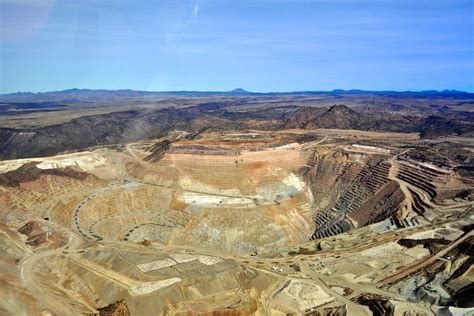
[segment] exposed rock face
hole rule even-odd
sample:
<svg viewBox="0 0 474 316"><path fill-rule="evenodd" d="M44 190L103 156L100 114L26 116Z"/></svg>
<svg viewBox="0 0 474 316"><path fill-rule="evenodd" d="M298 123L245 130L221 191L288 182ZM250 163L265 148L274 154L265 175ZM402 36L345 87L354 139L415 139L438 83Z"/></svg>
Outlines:
<svg viewBox="0 0 474 316"><path fill-rule="evenodd" d="M38 234L43 232L42 225L40 222L35 221L31 221L24 225L20 228L18 230L19 233L30 236Z"/></svg>
<svg viewBox="0 0 474 316"><path fill-rule="evenodd" d="M166 139L160 142L159 142L152 146L152 149L151 147L152 153L148 156L143 159L147 161L155 162L161 159L169 148L171 147L171 141L170 141Z"/></svg>
<svg viewBox="0 0 474 316"><path fill-rule="evenodd" d="M74 170L70 168L58 169L39 169L36 162L31 162L25 164L16 170L10 171L0 175L0 185L11 187L18 187L21 183L26 182L33 181L37 179L42 175L55 175L59 176L68 177L81 180L85 179L88 175L87 173L79 172Z"/></svg>
<svg viewBox="0 0 474 316"><path fill-rule="evenodd" d="M448 303L448 305L454 306L462 308L470 309L474 308L474 285L472 284L471 284L466 286L457 292L455 294L452 298Z"/></svg>
<svg viewBox="0 0 474 316"><path fill-rule="evenodd" d="M101 316L130 316L131 314L126 303L125 304L125 300L120 300L118 301L110 304L104 307L100 308L98 308L99 314Z"/></svg>
<svg viewBox="0 0 474 316"><path fill-rule="evenodd" d="M314 219L317 226L312 238L317 239L349 231L355 227L362 227L388 218L398 210L404 196L397 183L388 179L390 165L387 161L387 157L381 155L351 154L341 151L314 152L303 171L305 173L315 201L314 206Z"/></svg>
<svg viewBox="0 0 474 316"><path fill-rule="evenodd" d="M48 234L44 229L42 223L41 223L37 221L31 221L26 224L17 230L22 234L23 234L29 237L28 238L26 242L26 244L31 246L35 246L35 247L47 242L48 240Z"/></svg>
<svg viewBox="0 0 474 316"><path fill-rule="evenodd" d="M379 295L366 293L358 297L356 300L357 303L363 305L368 306L373 313L373 315L394 315L394 307L390 300L386 298Z"/></svg>
<svg viewBox="0 0 474 316"><path fill-rule="evenodd" d="M399 185L394 181L390 181L379 189L376 193L363 204L347 216L356 227L360 227L374 223L384 219L395 213L399 206L405 198L402 191L399 189Z"/></svg>
<svg viewBox="0 0 474 316"><path fill-rule="evenodd" d="M401 239L397 242L401 245L408 248L412 248L416 246L417 245L423 245L424 248L428 248L430 251L430 253L436 253L446 245L449 245L449 241L445 239L435 238L428 238L426 239Z"/></svg>

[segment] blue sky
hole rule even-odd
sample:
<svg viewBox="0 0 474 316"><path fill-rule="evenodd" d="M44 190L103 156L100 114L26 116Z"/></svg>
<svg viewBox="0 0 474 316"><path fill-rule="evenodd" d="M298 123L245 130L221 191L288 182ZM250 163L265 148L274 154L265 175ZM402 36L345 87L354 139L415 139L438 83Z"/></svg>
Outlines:
<svg viewBox="0 0 474 316"><path fill-rule="evenodd" d="M0 0L0 93L20 91L46 91L79 88L129 89L162 91L167 90L229 90L239 87L252 91L330 90L334 89L403 90L452 89L474 91L474 2L469 0L437 0L357 1L331 0L322 1L284 0L242 0L238 1L218 0L167 0L163 1L133 0Z"/></svg>

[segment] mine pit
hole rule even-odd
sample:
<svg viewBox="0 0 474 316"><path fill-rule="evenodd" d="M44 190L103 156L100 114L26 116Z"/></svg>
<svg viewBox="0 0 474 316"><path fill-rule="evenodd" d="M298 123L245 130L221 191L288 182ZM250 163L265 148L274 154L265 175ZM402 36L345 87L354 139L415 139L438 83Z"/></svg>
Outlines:
<svg viewBox="0 0 474 316"><path fill-rule="evenodd" d="M436 259L439 254L454 255L449 249L472 234L465 219L453 226L449 219L469 214L468 201L455 200L460 189L452 190L446 183L468 187L469 182L454 169L440 168L408 158L400 150L384 148L381 138L368 133L365 144L376 138L377 143L359 146L361 134L352 140L350 134L333 144L326 134L302 138L301 133L229 133L208 131L198 137L170 136L164 140L138 142L113 149L102 148L89 152L68 155L37 159L22 166L0 161L5 171L0 177L0 184L5 196L0 202L8 209L9 229L20 234L18 238L3 238L0 242L13 254L36 252L22 261L23 281L36 293L57 287L41 300L47 306L54 306L54 301L72 292L80 294L63 301L57 310L85 313L111 308L136 313L145 309L181 311L214 309L221 310L228 304L243 312L255 311L257 299L267 301L266 310L305 313L318 311L385 312L402 307L399 287L408 291L412 285L404 281L417 273L416 267L433 262L434 274L442 272L445 263ZM463 262L454 263L463 270L451 277L447 274L434 284L449 284L450 289L463 289L469 270ZM370 286L374 286L374 294L366 294ZM23 177L25 168L34 171ZM335 283L332 290L323 284ZM380 261L388 255L391 261Z"/></svg>

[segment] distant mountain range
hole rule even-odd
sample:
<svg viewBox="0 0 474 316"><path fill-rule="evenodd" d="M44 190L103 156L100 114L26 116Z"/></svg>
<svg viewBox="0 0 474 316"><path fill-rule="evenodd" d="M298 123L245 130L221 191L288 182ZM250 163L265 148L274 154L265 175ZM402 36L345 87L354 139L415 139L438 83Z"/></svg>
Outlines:
<svg viewBox="0 0 474 316"><path fill-rule="evenodd" d="M432 95L437 96L461 96L474 95L473 93L455 90L444 90L440 91L436 90L414 91L373 91L353 89L349 90L336 89L331 91L304 91L282 92L252 92L239 88L229 91L144 91L125 89L116 90L96 89L80 89L75 88L60 91L40 92L35 93L31 92L19 92L4 94L0 94L0 100L26 100L38 98L42 99L49 98L73 99L87 97L100 99L121 98L127 97L132 98L148 97L171 96L216 96L220 95L229 96L234 95L238 96L257 95L261 96L284 95L319 94L332 94L336 95L341 94L355 94L397 95L400 96L407 95L412 96L417 95L428 96Z"/></svg>

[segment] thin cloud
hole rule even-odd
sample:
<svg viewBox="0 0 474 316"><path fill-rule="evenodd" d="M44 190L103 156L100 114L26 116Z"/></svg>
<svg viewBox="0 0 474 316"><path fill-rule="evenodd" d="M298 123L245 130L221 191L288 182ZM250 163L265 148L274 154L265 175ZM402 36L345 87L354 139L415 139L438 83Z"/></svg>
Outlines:
<svg viewBox="0 0 474 316"><path fill-rule="evenodd" d="M197 2L194 7L193 16L196 17L197 17L197 16L199 12L199 6Z"/></svg>

